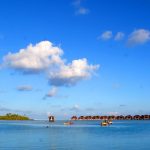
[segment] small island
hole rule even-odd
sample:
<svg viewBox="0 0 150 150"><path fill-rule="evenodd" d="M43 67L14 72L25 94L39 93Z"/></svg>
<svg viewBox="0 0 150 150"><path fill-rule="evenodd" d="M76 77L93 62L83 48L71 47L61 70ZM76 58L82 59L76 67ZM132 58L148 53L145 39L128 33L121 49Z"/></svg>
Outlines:
<svg viewBox="0 0 150 150"><path fill-rule="evenodd" d="M0 116L0 120L31 120L29 117L21 115L9 113L5 114L7 115Z"/></svg>

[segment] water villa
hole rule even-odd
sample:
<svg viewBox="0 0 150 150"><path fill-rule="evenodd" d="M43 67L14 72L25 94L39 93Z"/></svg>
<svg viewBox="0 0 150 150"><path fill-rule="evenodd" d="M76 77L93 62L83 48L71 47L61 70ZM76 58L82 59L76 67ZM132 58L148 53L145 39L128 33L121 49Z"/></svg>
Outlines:
<svg viewBox="0 0 150 150"><path fill-rule="evenodd" d="M77 116L74 116L70 119L73 120L78 120Z"/></svg>
<svg viewBox="0 0 150 150"><path fill-rule="evenodd" d="M78 116L80 117L75 116L71 117L71 120L150 120L150 115L133 115L135 116L128 115L126 116L121 115L117 116Z"/></svg>
<svg viewBox="0 0 150 150"><path fill-rule="evenodd" d="M141 116L140 115L137 115L133 116L133 119L136 120L140 120L141 118Z"/></svg>
<svg viewBox="0 0 150 150"><path fill-rule="evenodd" d="M130 115L126 115L128 116L125 116L125 120L132 120L134 118Z"/></svg>
<svg viewBox="0 0 150 150"><path fill-rule="evenodd" d="M55 120L54 116L49 116L48 119L49 117L49 122L54 122Z"/></svg>

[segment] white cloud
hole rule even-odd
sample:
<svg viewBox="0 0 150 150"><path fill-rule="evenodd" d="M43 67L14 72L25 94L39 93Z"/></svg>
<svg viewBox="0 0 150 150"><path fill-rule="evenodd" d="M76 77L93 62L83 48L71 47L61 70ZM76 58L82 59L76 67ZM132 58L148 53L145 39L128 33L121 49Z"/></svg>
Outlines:
<svg viewBox="0 0 150 150"><path fill-rule="evenodd" d="M150 41L150 30L143 29L139 29L134 31L129 35L127 42L128 47L129 46L133 46L143 44ZM113 36L112 31L109 30L104 32L98 37L98 39L107 40L111 39ZM115 36L114 35L114 40L117 41L119 41L123 39L125 35L123 32L117 32Z"/></svg>
<svg viewBox="0 0 150 150"><path fill-rule="evenodd" d="M74 6L76 10L75 9L75 14L78 15L85 15L89 13L89 9L86 8L82 6L82 1L84 0L75 0L73 3Z"/></svg>
<svg viewBox="0 0 150 150"><path fill-rule="evenodd" d="M128 41L127 42L128 46L133 46L146 43L146 42L150 41L150 31L148 30L143 29L139 29L134 31L129 35Z"/></svg>
<svg viewBox="0 0 150 150"><path fill-rule="evenodd" d="M112 36L112 31L105 31L105 33L104 31L100 37L98 37L98 39L107 40L111 39L113 35Z"/></svg>
<svg viewBox="0 0 150 150"><path fill-rule="evenodd" d="M76 84L77 82L88 78L91 77L92 73L99 68L99 65L89 65L87 61L88 60L84 58L84 59L73 60L71 64L65 65L61 65L59 69L60 70L54 71L49 70L49 79L51 84L57 86L71 86Z"/></svg>
<svg viewBox="0 0 150 150"><path fill-rule="evenodd" d="M89 13L89 9L82 7L81 7L77 9L76 12L77 15L85 15Z"/></svg>
<svg viewBox="0 0 150 150"><path fill-rule="evenodd" d="M117 33L114 38L114 40L118 41L123 39L124 37L124 33L122 32L117 32Z"/></svg>
<svg viewBox="0 0 150 150"><path fill-rule="evenodd" d="M53 97L57 95L58 89L56 87L52 87L52 88L48 93L46 96L47 97Z"/></svg>
<svg viewBox="0 0 150 150"><path fill-rule="evenodd" d="M50 66L61 64L63 61L60 57L63 53L63 52L60 48L56 47L53 46L51 42L47 41L42 41L34 46L31 44L24 49L20 49L19 52L15 53L14 54L10 53L3 58L4 62L4 65L11 68L18 70L22 70L23 72L32 73L30 72L35 73L41 71L49 67Z"/></svg>
<svg viewBox="0 0 150 150"><path fill-rule="evenodd" d="M18 89L16 90L21 91L32 91L33 87L32 89L32 86L28 85L23 85L16 88Z"/></svg>
<svg viewBox="0 0 150 150"><path fill-rule="evenodd" d="M66 61L62 58L63 50L58 47L54 47L52 43L48 41L43 41L35 45L29 45L27 48L19 50L19 52L15 53L10 53L4 57L3 66L16 70L21 72L30 74L31 73L36 73L36 74L42 71L48 74L48 79L50 84L54 86L69 86L74 85L78 82L87 78L91 77L95 70L99 69L99 65L94 65L88 64L88 62L86 58L74 60L70 63L66 63Z"/></svg>

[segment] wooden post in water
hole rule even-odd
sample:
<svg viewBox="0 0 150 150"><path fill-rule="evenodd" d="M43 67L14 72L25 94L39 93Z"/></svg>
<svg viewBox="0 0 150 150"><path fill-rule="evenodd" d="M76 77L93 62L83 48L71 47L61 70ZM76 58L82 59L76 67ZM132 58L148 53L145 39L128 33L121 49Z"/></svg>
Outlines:
<svg viewBox="0 0 150 150"><path fill-rule="evenodd" d="M49 117L49 122L54 122L55 120L54 116L49 116L48 119Z"/></svg>

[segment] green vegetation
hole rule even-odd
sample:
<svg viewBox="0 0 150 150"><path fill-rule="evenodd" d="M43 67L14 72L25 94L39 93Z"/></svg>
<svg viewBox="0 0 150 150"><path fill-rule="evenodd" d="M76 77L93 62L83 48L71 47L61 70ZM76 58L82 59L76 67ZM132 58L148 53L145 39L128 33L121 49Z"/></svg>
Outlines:
<svg viewBox="0 0 150 150"><path fill-rule="evenodd" d="M7 113L9 114L3 115L5 116L0 116L0 120L29 120L31 119L26 116L22 116L22 115Z"/></svg>

